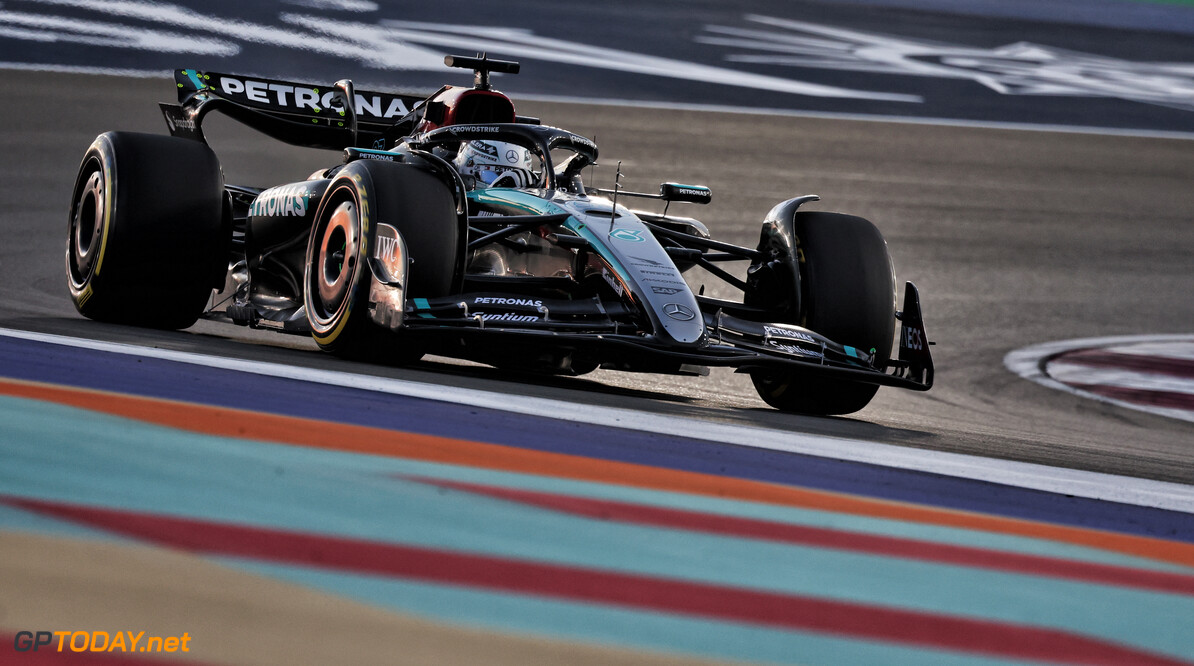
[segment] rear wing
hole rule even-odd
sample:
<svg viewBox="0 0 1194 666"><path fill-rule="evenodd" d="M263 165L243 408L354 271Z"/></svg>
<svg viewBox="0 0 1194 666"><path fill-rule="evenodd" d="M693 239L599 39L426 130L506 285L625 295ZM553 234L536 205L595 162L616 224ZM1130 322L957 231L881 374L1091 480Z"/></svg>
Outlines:
<svg viewBox="0 0 1194 666"><path fill-rule="evenodd" d="M208 112L216 110L271 137L294 145L339 150L348 147L384 149L408 133L417 119L417 111L427 97L423 96L355 90L351 82L346 80L330 85L318 85L185 69L174 71L180 104L159 104L172 135L203 141L202 120Z"/></svg>

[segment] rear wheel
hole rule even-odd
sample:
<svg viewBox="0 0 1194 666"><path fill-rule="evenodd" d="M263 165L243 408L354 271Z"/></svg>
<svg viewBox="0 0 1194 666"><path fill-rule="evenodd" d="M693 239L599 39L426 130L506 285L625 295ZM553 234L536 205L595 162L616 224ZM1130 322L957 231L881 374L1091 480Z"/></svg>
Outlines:
<svg viewBox="0 0 1194 666"><path fill-rule="evenodd" d="M895 315L895 277L885 240L875 226L861 217L825 212L796 212L793 221L800 275L800 316L796 323L842 344L851 346L871 354L880 365L888 360L893 342ZM877 392L878 385L813 376L799 370L771 371L751 371L752 380L760 396L770 405L784 411L824 415L852 413L865 407Z"/></svg>
<svg viewBox="0 0 1194 666"><path fill-rule="evenodd" d="M451 192L435 175L409 165L359 161L346 166L329 186L317 213L307 249L304 302L313 337L322 349L347 357L394 362L413 362L422 356L421 350L404 344L401 334L391 334L372 322L368 312L371 271L367 263L379 223L390 225L401 235L411 262L404 289L407 297L433 298L451 293L459 238L455 202Z"/></svg>
<svg viewBox="0 0 1194 666"><path fill-rule="evenodd" d="M83 158L72 195L66 252L66 270L71 298L80 313L92 319L116 323L173 329L189 327L202 314L213 288L220 283L227 266L229 240L222 175L217 157L205 143L165 136L110 131L98 137Z"/></svg>

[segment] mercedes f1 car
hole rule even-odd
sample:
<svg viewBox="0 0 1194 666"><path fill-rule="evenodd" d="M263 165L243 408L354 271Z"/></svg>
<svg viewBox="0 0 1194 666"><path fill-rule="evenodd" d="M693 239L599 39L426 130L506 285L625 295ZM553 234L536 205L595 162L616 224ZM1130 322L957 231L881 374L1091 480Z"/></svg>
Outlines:
<svg viewBox="0 0 1194 666"><path fill-rule="evenodd" d="M927 391L933 383L933 369L916 286L906 283L902 309L896 312L896 283L885 241L873 224L857 216L803 210L814 194L782 201L766 214L757 247L742 247L712 239L704 223L668 213L670 203L708 204L708 187L664 182L658 194L624 191L617 176L611 189L586 188L580 174L598 161L598 148L589 138L516 114L512 101L490 85L490 72L518 73L514 62L449 55L445 64L474 70L473 86L446 86L426 97L359 91L346 79L327 87L190 70L175 72L179 103L161 105L171 136L110 131L97 137L82 160L70 205L66 265L70 294L78 311L91 319L159 328L187 328L201 317L312 337L324 351L402 364L432 353L536 372L579 375L600 368L654 373L704 374L717 365L748 373L763 400L782 411L843 415L865 407L881 385ZM205 140L202 123L215 110L285 143L342 151L342 161L301 181L265 188L224 184L219 161ZM742 300L721 300L693 292L683 274L698 266L742 292ZM663 213L631 209L624 203L642 199L663 201ZM895 322L902 324L894 359ZM736 276L725 263L741 262Z"/></svg>

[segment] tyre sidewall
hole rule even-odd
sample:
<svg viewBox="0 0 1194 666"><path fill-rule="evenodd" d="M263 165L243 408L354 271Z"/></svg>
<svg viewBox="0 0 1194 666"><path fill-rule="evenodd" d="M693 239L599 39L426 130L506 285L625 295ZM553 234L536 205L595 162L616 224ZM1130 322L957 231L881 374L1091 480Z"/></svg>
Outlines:
<svg viewBox="0 0 1194 666"><path fill-rule="evenodd" d="M818 212L797 212L794 222L802 281L801 324L840 344L852 346L873 355L878 364L889 360L894 338L896 292L894 270L886 242L876 227L864 218L836 213Z"/></svg>
<svg viewBox="0 0 1194 666"><path fill-rule="evenodd" d="M216 281L212 278L226 270L230 238L225 219L225 195L219 162L209 147L199 142L158 135L112 132L98 136L84 156L74 187L68 221L68 234L74 229L83 187L95 167L102 172L104 210L91 269L81 274L73 253L76 242L72 232L66 244L66 265L69 292L78 311L91 318L119 323L165 328L186 328L201 315Z"/></svg>
<svg viewBox="0 0 1194 666"><path fill-rule="evenodd" d="M385 331L370 321L368 309L372 272L367 263L375 240L378 223L393 226L402 236L411 260L405 286L407 297L433 298L451 293L459 244L459 233L451 191L437 176L416 166L383 162L357 161L349 164L336 175L320 203L308 243L304 280L304 303L314 339L324 350L351 356L410 359L418 354L394 354L384 337ZM334 211L343 201L352 201L357 210L356 229L358 240L347 298L327 317L321 316L325 308L315 302L315 277L324 233Z"/></svg>
<svg viewBox="0 0 1194 666"><path fill-rule="evenodd" d="M885 363L890 356L894 336L895 288L894 272L886 243L878 229L864 218L836 213L799 211L790 220L790 233L784 232L777 237L793 239L799 274L790 287L800 293L784 302L799 302L799 313L782 323L798 324L841 344L855 347L873 355L877 365ZM878 385L827 377L796 369L786 370L757 370L750 373L757 392L770 405L783 411L824 415L848 414L864 408L878 391Z"/></svg>
<svg viewBox="0 0 1194 666"><path fill-rule="evenodd" d="M372 183L367 174L358 169L344 169L329 186L316 213L316 223L310 234L306 256L304 280L304 303L314 339L324 350L335 351L345 347L354 330L360 327L357 321L367 305L368 269L364 260L374 241L370 212ZM326 309L315 301L317 289L314 285L320 262L320 252L327 228L336 209L345 202L351 202L357 211L351 227L355 238L355 256L351 257L350 275L346 294L334 312L330 312L326 318L321 315Z"/></svg>

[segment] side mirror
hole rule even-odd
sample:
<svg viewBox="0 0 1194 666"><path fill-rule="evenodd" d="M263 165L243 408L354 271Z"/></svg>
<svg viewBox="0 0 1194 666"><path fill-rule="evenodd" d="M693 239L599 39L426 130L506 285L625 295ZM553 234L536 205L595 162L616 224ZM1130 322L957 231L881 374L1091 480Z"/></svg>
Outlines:
<svg viewBox="0 0 1194 666"><path fill-rule="evenodd" d="M660 198L669 202L682 202L700 204L708 204L711 200L711 190L706 186L688 185L668 182L660 185Z"/></svg>

